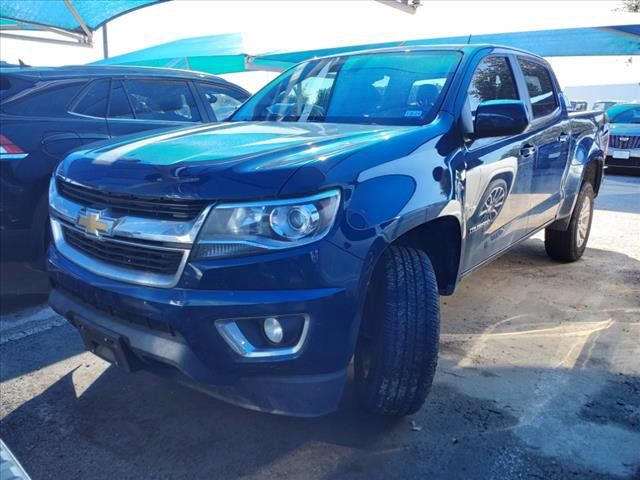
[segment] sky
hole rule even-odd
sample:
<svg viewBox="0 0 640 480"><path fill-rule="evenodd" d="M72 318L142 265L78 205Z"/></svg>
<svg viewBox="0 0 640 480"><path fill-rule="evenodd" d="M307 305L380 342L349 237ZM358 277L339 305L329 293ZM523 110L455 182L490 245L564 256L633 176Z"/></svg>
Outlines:
<svg viewBox="0 0 640 480"><path fill-rule="evenodd" d="M245 53L253 54L275 51L298 50L364 43L469 34L607 25L640 24L640 15L617 11L618 1L594 1L558 0L534 1L422 0L422 5L414 16L370 0L174 0L135 11L118 18L108 24L109 54L113 56L182 38L225 33L243 33ZM549 58L563 87L580 85L634 83L640 83L640 55L631 57L593 57ZM53 66L88 63L102 58L102 34L97 31L93 48L69 47L5 39L0 40L0 57L9 63L21 59L28 64ZM275 75L270 73L247 73L226 76L253 91Z"/></svg>

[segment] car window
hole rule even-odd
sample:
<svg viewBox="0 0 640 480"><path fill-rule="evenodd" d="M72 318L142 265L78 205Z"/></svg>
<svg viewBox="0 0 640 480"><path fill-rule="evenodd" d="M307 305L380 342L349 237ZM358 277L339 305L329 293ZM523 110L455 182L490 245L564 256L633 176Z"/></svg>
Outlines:
<svg viewBox="0 0 640 480"><path fill-rule="evenodd" d="M0 101L6 100L13 96L18 94L22 91L28 88L33 87L33 81L0 73Z"/></svg>
<svg viewBox="0 0 640 480"><path fill-rule="evenodd" d="M17 98L7 101L2 104L2 109L5 113L24 116L34 116L61 117L67 115L68 107L71 102L82 89L87 81L68 81L42 82L36 85L32 88L21 92Z"/></svg>
<svg viewBox="0 0 640 480"><path fill-rule="evenodd" d="M103 79L92 82L82 97L73 109L74 113L95 117L105 117L107 112L107 105L110 82L108 79Z"/></svg>
<svg viewBox="0 0 640 480"><path fill-rule="evenodd" d="M263 120L297 122L312 122L407 125L417 125L427 123L433 119L437 113L436 105L442 97L443 88L453 75L460 59L460 53L451 51L410 51L361 54L316 59L300 64L281 75L242 105L232 117L233 121Z"/></svg>
<svg viewBox="0 0 640 480"><path fill-rule="evenodd" d="M607 110L617 104L614 102L595 102L592 109L598 111L603 111Z"/></svg>
<svg viewBox="0 0 640 480"><path fill-rule="evenodd" d="M216 120L221 121L229 117L238 107L243 101L228 94L222 91L220 87L216 85L207 83L199 83L200 88L215 117Z"/></svg>
<svg viewBox="0 0 640 480"><path fill-rule="evenodd" d="M519 58L518 62L523 73L532 106L534 118L538 118L543 117L552 113L558 108L558 104L555 93L552 80L548 69L543 65L539 63Z"/></svg>
<svg viewBox="0 0 640 480"><path fill-rule="evenodd" d="M108 116L111 118L124 118L126 119L133 118L132 110L123 85L122 81L118 80L112 81Z"/></svg>
<svg viewBox="0 0 640 480"><path fill-rule="evenodd" d="M470 110L474 116L478 106L483 101L498 100L519 100L519 97L514 76L506 57L491 56L482 60L478 66L472 78L468 91L468 97L470 106Z"/></svg>
<svg viewBox="0 0 640 480"><path fill-rule="evenodd" d="M136 119L193 122L200 121L200 115L188 83L184 81L139 79L141 80L126 80L125 85Z"/></svg>

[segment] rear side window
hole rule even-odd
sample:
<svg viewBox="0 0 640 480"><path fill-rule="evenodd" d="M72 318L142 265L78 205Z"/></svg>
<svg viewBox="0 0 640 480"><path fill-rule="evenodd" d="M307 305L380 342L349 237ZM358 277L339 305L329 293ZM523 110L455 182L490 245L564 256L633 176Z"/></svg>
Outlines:
<svg viewBox="0 0 640 480"><path fill-rule="evenodd" d="M14 99L10 99L2 104L2 110L6 113L15 115L26 116L61 117L66 115L71 102L80 92L86 83L86 81L75 81L43 82L27 91L23 91L21 95Z"/></svg>
<svg viewBox="0 0 640 480"><path fill-rule="evenodd" d="M539 63L519 58L518 62L523 73L532 106L534 118L543 117L552 113L558 108L558 104L550 74L547 68Z"/></svg>
<svg viewBox="0 0 640 480"><path fill-rule="evenodd" d="M0 74L0 101L8 99L26 89L33 86L33 82L22 78L8 75L4 74Z"/></svg>
<svg viewBox="0 0 640 480"><path fill-rule="evenodd" d="M478 105L484 101L495 100L518 100L519 97L514 76L507 60L506 57L492 56L483 59L477 68L474 74L469 87L468 94L471 112L475 115Z"/></svg>
<svg viewBox="0 0 640 480"><path fill-rule="evenodd" d="M133 118L132 110L121 80L113 80L112 85L109 107L109 112L108 114L109 118Z"/></svg>
<svg viewBox="0 0 640 480"><path fill-rule="evenodd" d="M225 92L221 87L214 84L204 83L198 83L199 87L203 94L207 103L210 107L217 121L222 121L229 117L238 107L243 101L229 94L232 92Z"/></svg>
<svg viewBox="0 0 640 480"><path fill-rule="evenodd" d="M95 117L105 117L107 112L107 105L110 81L107 79L101 79L91 83L86 91L73 110L74 113Z"/></svg>
<svg viewBox="0 0 640 480"><path fill-rule="evenodd" d="M188 83L184 81L162 80L143 80L126 80L125 85L136 119L191 122L200 121L200 115Z"/></svg>

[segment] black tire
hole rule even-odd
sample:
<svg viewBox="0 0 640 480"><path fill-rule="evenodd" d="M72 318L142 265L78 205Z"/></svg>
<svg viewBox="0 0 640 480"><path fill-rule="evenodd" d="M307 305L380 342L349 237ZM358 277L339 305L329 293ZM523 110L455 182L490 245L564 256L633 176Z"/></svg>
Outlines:
<svg viewBox="0 0 640 480"><path fill-rule="evenodd" d="M367 411L381 415L400 416L414 413L420 409L424 402L433 380L437 365L440 318L439 311L439 297L435 275L430 260L424 252L408 247L390 247L381 259L368 294L363 322L354 360L355 382L360 405Z"/></svg>
<svg viewBox="0 0 640 480"><path fill-rule="evenodd" d="M593 186L588 181L582 184L567 230L554 230L547 228L545 231L545 249L549 257L555 260L563 262L572 262L578 260L583 254L586 248L590 232L593 215L593 201L595 196ZM581 230L581 225L584 229L585 224L580 221L581 213L584 214L584 209L588 209L588 217L586 225L586 230Z"/></svg>

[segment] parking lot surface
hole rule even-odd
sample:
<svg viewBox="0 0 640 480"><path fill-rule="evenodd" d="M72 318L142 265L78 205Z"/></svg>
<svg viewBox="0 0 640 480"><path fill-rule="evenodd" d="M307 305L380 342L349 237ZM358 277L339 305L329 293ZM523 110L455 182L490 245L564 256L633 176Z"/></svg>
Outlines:
<svg viewBox="0 0 640 480"><path fill-rule="evenodd" d="M42 303L44 282L33 271L16 266L7 267L2 275L3 307L0 322L0 435L35 480L55 478L84 479L238 478L373 479L381 478L512 479L640 479L640 177L607 176L596 207L591 239L582 261L568 265L548 260L539 234L463 281L455 295L442 298L441 355L435 384L423 410L405 419L376 418L358 411L351 384L337 413L314 419L287 418L243 410L146 373L126 374L84 351L77 332Z"/></svg>

